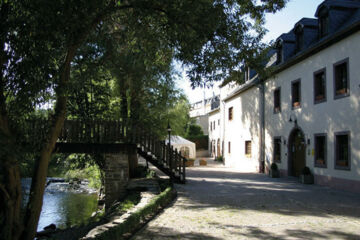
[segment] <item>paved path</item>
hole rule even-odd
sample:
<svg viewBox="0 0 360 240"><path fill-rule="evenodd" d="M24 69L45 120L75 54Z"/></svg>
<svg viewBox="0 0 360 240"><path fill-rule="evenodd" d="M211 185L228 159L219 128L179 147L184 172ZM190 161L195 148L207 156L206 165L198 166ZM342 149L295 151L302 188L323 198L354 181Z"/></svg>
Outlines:
<svg viewBox="0 0 360 240"><path fill-rule="evenodd" d="M178 197L171 207L167 208L134 236L133 240L152 239L204 239L208 240L229 239L262 239L266 240L299 239L355 239L360 240L360 195L353 194L315 185L303 185L290 178L272 179L265 175L250 173L241 173L222 167L196 167L187 169L187 185L176 185L178 192Z"/></svg>

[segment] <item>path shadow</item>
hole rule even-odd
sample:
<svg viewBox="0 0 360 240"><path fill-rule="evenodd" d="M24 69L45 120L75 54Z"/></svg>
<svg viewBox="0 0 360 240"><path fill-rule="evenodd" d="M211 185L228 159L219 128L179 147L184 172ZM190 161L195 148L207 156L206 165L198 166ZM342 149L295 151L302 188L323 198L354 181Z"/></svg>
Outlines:
<svg viewBox="0 0 360 240"><path fill-rule="evenodd" d="M223 239L221 238L214 237L209 234L193 232L189 232L183 233L175 229L166 227L145 227L130 239L133 240L154 240L171 239L192 240L219 240Z"/></svg>
<svg viewBox="0 0 360 240"><path fill-rule="evenodd" d="M186 209L191 208L199 209L213 207L217 208L222 207L237 209L247 209L257 211L271 212L284 215L303 216L312 216L325 217L344 216L360 218L360 196L352 193L332 189L327 187L316 185L305 185L298 182L293 178L286 178L274 179L262 174L250 173L241 173L227 170L227 169L194 169L188 169L187 182L185 185L176 185L179 193L179 201L177 205Z"/></svg>

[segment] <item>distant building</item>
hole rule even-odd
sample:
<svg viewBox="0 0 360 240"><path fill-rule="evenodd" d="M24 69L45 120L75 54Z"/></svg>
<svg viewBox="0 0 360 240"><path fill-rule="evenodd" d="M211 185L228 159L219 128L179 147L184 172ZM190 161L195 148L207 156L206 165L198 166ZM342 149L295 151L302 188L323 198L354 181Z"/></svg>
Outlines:
<svg viewBox="0 0 360 240"><path fill-rule="evenodd" d="M232 84L220 88L220 106L209 113L209 143L212 147L211 151L214 156L222 155L225 159L225 164L246 171L268 172L272 162L277 164L283 176L293 176L298 177L305 166L309 167L315 178L315 183L353 191L360 192L360 64L360 0L326 0L318 6L314 19L304 18L297 22L292 30L280 36L277 40L269 62L266 66L275 65L275 73L270 79L260 79L249 70L244 72L246 81L243 85Z"/></svg>
<svg viewBox="0 0 360 240"><path fill-rule="evenodd" d="M202 100L195 103L192 103L190 108L190 112L189 114L191 118L195 119L197 124L201 126L205 136L209 134L208 127L209 129L208 121L209 123L209 113L212 109L214 107L218 105L220 101L219 100L219 96L213 96L213 97Z"/></svg>

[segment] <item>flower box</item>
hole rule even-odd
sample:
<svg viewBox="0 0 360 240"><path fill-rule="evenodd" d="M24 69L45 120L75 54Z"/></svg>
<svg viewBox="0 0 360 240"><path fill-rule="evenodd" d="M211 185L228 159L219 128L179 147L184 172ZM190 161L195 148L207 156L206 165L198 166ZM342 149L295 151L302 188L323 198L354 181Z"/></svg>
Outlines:
<svg viewBox="0 0 360 240"><path fill-rule="evenodd" d="M300 102L294 102L293 105L293 107L299 107L300 106Z"/></svg>
<svg viewBox="0 0 360 240"><path fill-rule="evenodd" d="M343 89L336 90L336 95L342 95L347 93L347 89L345 88L341 88Z"/></svg>
<svg viewBox="0 0 360 240"><path fill-rule="evenodd" d="M315 98L316 101L319 101L324 99L325 98L324 95L317 95Z"/></svg>
<svg viewBox="0 0 360 240"><path fill-rule="evenodd" d="M207 166L207 161L203 159L200 159L199 162L200 166Z"/></svg>
<svg viewBox="0 0 360 240"><path fill-rule="evenodd" d="M191 167L195 165L194 164L195 160L193 159L187 159L185 163L186 168L187 167Z"/></svg>

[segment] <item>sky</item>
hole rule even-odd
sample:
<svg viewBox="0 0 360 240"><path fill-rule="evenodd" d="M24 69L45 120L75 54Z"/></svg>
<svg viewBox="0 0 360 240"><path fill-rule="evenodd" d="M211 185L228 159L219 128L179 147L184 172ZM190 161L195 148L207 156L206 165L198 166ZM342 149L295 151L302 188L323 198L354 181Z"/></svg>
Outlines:
<svg viewBox="0 0 360 240"><path fill-rule="evenodd" d="M284 9L274 14L266 14L266 22L265 27L269 30L264 39L265 43L275 39L283 33L290 31L299 20L304 17L314 18L315 10L316 12L317 6L324 0L290 0ZM176 67L181 71L182 75L177 81L177 85L181 90L182 88L184 92L188 97L190 104L202 100L204 97L204 93L206 98L219 93L218 83L214 85L213 89L206 89L206 90L199 88L192 90L190 86L190 81L186 77L185 72L181 70L181 68L178 64Z"/></svg>

